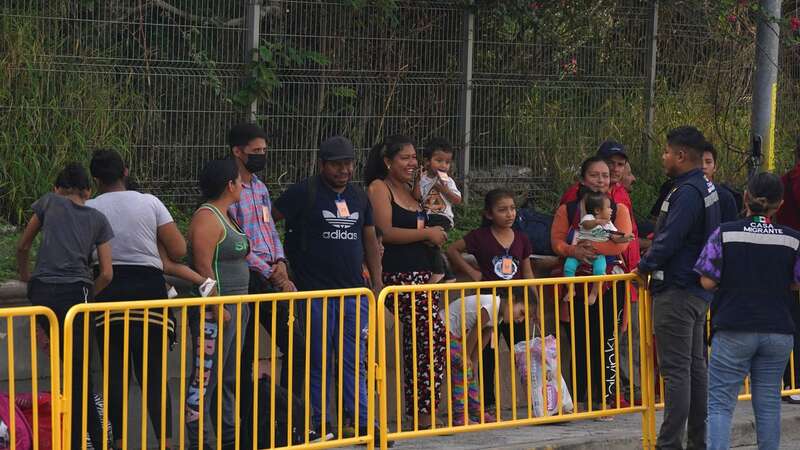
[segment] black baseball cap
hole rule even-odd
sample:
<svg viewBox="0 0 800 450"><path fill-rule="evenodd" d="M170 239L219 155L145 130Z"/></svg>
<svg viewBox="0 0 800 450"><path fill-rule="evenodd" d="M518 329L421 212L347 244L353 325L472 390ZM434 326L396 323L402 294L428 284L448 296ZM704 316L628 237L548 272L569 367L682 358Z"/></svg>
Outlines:
<svg viewBox="0 0 800 450"><path fill-rule="evenodd" d="M616 155L620 156L627 160L629 159L624 146L621 144L613 140L605 140L599 147L596 154L599 157L605 160L607 160Z"/></svg>
<svg viewBox="0 0 800 450"><path fill-rule="evenodd" d="M321 144L318 155L321 160L326 161L333 161L351 159L355 159L355 153L353 145L350 140L342 136L335 136L328 139Z"/></svg>

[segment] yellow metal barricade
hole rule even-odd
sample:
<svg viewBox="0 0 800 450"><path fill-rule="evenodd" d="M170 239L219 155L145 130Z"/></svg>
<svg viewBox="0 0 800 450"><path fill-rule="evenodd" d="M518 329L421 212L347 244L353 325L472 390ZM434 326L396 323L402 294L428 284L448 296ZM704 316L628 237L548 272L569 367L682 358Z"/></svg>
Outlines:
<svg viewBox="0 0 800 450"><path fill-rule="evenodd" d="M16 431L20 421L25 421L27 417L19 417L15 407L23 396L30 396L30 412L31 420L29 424L32 432L32 450L38 450L43 441L50 440L53 449L61 449L61 437L59 412L61 404L59 392L60 342L58 321L54 313L48 308L37 306L0 309L0 323L5 322L2 339L6 340L8 405L9 416L8 431L11 449L16 450L17 438ZM40 417L40 394L49 393L45 377L49 377L50 409L50 417ZM47 358L48 371L39 369L41 353L49 354ZM39 338L49 346L44 352L39 349ZM29 344L27 349L24 343L27 337ZM46 420L50 424L43 424L41 420ZM37 328L45 335L40 336ZM29 359L24 358L27 352Z"/></svg>
<svg viewBox="0 0 800 450"><path fill-rule="evenodd" d="M222 448L223 443L242 449L243 419L252 415L253 448L278 448L277 443L284 439L286 447L329 448L366 444L370 449L374 447L375 420L376 302L373 293L366 289L337 290L205 298L80 304L68 312L65 327L65 355L84 352L84 368L72 368L72 358L66 357L64 372L65 398L72 398L76 382L85 386L93 371L98 371L98 389L104 399L110 399L110 382L121 376L121 429L112 429L121 449L136 445L142 448ZM65 402L64 436L87 432L87 399L83 397L79 411L73 411L69 402ZM130 400L131 366L135 367L142 394L140 403ZM351 404L343 399L342 379L349 377L356 388L355 401ZM223 395L216 395L216 402L210 402L211 388L209 382L215 384L218 394L224 386L233 393L234 401L223 404ZM288 379L282 383L276 378L279 346L289 344L281 349ZM320 379L319 410L312 410L312 376ZM157 421L147 413L153 408L161 410L159 433L148 433L148 423ZM101 431L108 432L110 400L103 401ZM257 323L265 321L266 333L257 325L251 330L252 340L245 341L247 317ZM165 416L170 407L179 409L171 440L166 433L174 418ZM170 363L169 350L172 338L177 342L180 361ZM89 362L90 348L99 345L99 363L93 368ZM177 399L169 398L169 381L177 379L179 386ZM162 404L148 405L149 389L156 389ZM242 351L249 344L252 349L252 362L243 360ZM158 365L158 379L147 379L153 364ZM74 430L72 424L75 413L81 416L80 430ZM160 360L150 359L148 349L160 350ZM366 398L358 395L358 386L366 380ZM241 410L243 399L252 402L252 412ZM242 398L244 388L252 387L252 398ZM214 441L204 441L203 435L210 438L208 427L212 427ZM335 391L339 399L328 403L328 395ZM122 365L121 373L110 364L111 359ZM329 427L336 427L335 439L328 435ZM252 367L252 378L240 370ZM191 378L187 369L191 364L195 373ZM282 329L288 342L279 341ZM70 440L65 440L63 448L70 449ZM102 450L107 450L107 441L103 439ZM143 351L131 352L139 345ZM123 336L120 342L111 336ZM132 356L140 353L141 361ZM285 421L285 428L277 429Z"/></svg>
<svg viewBox="0 0 800 450"><path fill-rule="evenodd" d="M518 426L599 418L636 412L642 414L643 448L653 448L655 423L652 383L652 333L646 301L639 309L640 336L627 335L628 343L639 338L640 380L633 379L633 345L628 345L627 364L631 378L622 387L619 367L621 322L630 323L631 296L635 290L643 300L645 294L635 274L433 285L408 285L387 287L380 293L379 304L385 304L394 324L387 341L387 317L383 307L378 309L379 385L382 448L386 448L387 441ZM628 387L632 393L637 380L642 388L642 404L625 404L623 391ZM490 408L484 397L484 382L494 383L495 404ZM498 333L501 329L509 342L508 356L500 357ZM487 323L467 310L478 311L482 308L490 310ZM597 294L595 304L577 300L591 297L595 287ZM487 362L495 362L493 374L486 369ZM487 353L492 360L483 357L484 347L495 348ZM515 337L515 328L524 335ZM471 321L480 325L468 326ZM404 371L401 377L401 359Z"/></svg>

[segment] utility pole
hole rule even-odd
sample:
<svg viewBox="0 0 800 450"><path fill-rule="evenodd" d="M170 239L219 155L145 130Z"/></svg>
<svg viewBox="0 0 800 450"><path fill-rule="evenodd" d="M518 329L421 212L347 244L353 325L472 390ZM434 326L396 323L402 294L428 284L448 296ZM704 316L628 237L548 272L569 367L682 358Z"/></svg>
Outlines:
<svg viewBox="0 0 800 450"><path fill-rule="evenodd" d="M259 46L260 33L261 5L259 0L250 0L247 5L246 17L245 48L244 63L248 65L257 58L255 51ZM247 112L249 122L256 122L258 104L257 100L253 100L249 107Z"/></svg>
<svg viewBox="0 0 800 450"><path fill-rule="evenodd" d="M651 8L648 35L648 77L646 81L646 118L645 129L643 138L644 158L647 161L651 161L652 156L653 128L655 117L655 92L657 56L658 16L659 0L651 0Z"/></svg>
<svg viewBox="0 0 800 450"><path fill-rule="evenodd" d="M781 15L781 0L760 0L760 8L756 36L756 52L755 59L756 67L753 83L753 96L751 122L751 153L749 161L749 176L753 176L758 171L762 161L762 156L766 156L766 170L774 170L775 141L774 137L776 104L779 45L779 22Z"/></svg>

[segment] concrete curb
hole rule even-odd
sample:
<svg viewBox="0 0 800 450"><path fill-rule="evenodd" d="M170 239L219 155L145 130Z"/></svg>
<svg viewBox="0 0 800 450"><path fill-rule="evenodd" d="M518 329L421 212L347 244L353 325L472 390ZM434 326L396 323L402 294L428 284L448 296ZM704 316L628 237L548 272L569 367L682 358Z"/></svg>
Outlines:
<svg viewBox="0 0 800 450"><path fill-rule="evenodd" d="M18 280L11 280L0 283L0 307L21 306L29 305L27 298L27 284Z"/></svg>

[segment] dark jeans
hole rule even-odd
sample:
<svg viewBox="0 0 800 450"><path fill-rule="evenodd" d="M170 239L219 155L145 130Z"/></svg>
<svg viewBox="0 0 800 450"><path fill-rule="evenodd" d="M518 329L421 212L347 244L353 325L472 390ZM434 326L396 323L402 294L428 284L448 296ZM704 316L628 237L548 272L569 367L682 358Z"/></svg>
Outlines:
<svg viewBox="0 0 800 450"><path fill-rule="evenodd" d="M271 333L272 327L272 309L275 304L276 312L275 335L276 346L281 351L280 386L288 390L289 347L288 343L289 301L265 302L260 304L258 317L255 317L256 311L254 303L250 305L250 319L246 327L241 356L241 401L240 405L241 425L241 448L252 448L253 402L254 391L253 380L253 369L258 370L258 366L252 367L255 350L255 327L260 324L264 328L259 336ZM293 369L292 384L292 397L303 398L303 388L305 381L305 338L301 326L306 322L304 317L303 320L296 320L294 327L292 365ZM249 294L261 294L279 292L261 274L250 271ZM262 411L267 398L265 393L259 390L259 404ZM301 303L296 301L294 307L294 312L296 317ZM280 412L285 415L285 411Z"/></svg>
<svg viewBox="0 0 800 450"><path fill-rule="evenodd" d="M665 291L653 295L653 318L660 372L664 380L665 390L664 419L657 439L657 449L681 449L684 432L688 422L688 449L706 449L707 385L707 367L704 348L704 327L709 303L683 289L671 288Z"/></svg>
<svg viewBox="0 0 800 450"><path fill-rule="evenodd" d="M123 320L111 321L109 325L109 386L108 413L116 441L122 439L123 416L124 364L128 357L129 367L133 367L135 376L141 386L144 373L144 358L147 358L147 376L148 382L146 387L147 411L155 432L156 440L160 441L162 433L162 413L165 417L165 426L163 431L166 439L170 439L172 435L171 395L168 385L164 389L166 398L165 407L162 409L162 386L163 328L160 319L163 308L149 309L148 345L144 348L142 316L132 312L129 317L128 355L123 354L123 345L125 341ZM119 265L114 265L114 281L96 296L98 301L119 302L139 300L159 300L167 297L163 271L152 267ZM101 365L103 359L105 324L97 323L95 334L100 350ZM121 311L112 311L111 317L121 317ZM167 336L168 352L171 337Z"/></svg>
<svg viewBox="0 0 800 450"><path fill-rule="evenodd" d="M493 348L488 343L483 350L483 370L482 374L485 410L494 414L495 411L486 408L496 405L495 388L495 372L497 369L495 363L495 353L498 348ZM498 332L504 339L509 348L512 355L514 351L514 344L530 339L526 336L525 323L514 323L514 343L510 342L511 338L510 325L504 322L497 325ZM499 376L503 376L502 372Z"/></svg>
<svg viewBox="0 0 800 450"><path fill-rule="evenodd" d="M574 323L571 327L574 331L575 354L574 353L576 386L575 399L580 402L589 402L590 393L588 386L591 379L591 402L596 405L601 405L604 397L606 402L606 408L610 408L612 403L616 397L616 384L617 356L615 352L615 328L617 324L618 312L614 310L612 289L606 289L602 294L602 310L600 303L600 294L594 304L588 306L588 320L584 300L584 290L581 286L575 289L574 304ZM625 283L617 283L617 293L618 299L625 298ZM587 333L589 338L588 347L586 340ZM619 301L617 308L623 308ZM601 322L603 332L601 337ZM603 386L603 376L606 382Z"/></svg>
<svg viewBox="0 0 800 450"><path fill-rule="evenodd" d="M72 418L71 449L81 449L86 433L81 432L83 418L82 403L85 399L87 403L87 430L93 446L97 449L102 448L103 439L102 426L93 397L93 387L91 375L87 377L87 391L83 393L83 347L91 343L83 341L85 327L92 325L84 323L83 314L75 318L73 330L72 372L73 383L71 408ZM61 284L45 283L34 280L29 283L28 297L32 304L49 308L55 313L58 321L61 363L64 364L64 338L63 334L65 318L68 310L73 306L91 299L92 291L92 285L85 283L77 283ZM41 323L48 336L50 331L49 324Z"/></svg>

